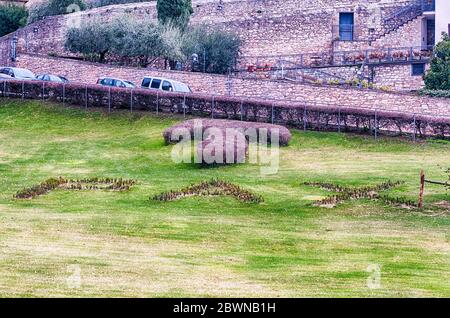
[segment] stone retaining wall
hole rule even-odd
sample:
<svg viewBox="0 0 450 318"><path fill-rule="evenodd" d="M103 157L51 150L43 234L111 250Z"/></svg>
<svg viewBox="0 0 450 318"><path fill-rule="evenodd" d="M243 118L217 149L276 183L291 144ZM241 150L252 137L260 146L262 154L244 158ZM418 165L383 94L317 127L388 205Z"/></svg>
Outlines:
<svg viewBox="0 0 450 318"><path fill-rule="evenodd" d="M143 77L147 75L167 78L181 81L186 83L196 92L218 95L230 95L270 99L299 101L311 103L324 104L388 110L403 112L411 112L450 116L450 99L423 97L412 94L400 93L390 93L373 90L361 90L353 88L345 88L333 86L300 84L284 81L245 79L216 75L197 73L154 70L122 67L35 55L21 54L16 64L20 67L28 68L37 74L48 73L66 76L73 81L89 84L94 84L99 76L111 76L133 81L140 85Z"/></svg>

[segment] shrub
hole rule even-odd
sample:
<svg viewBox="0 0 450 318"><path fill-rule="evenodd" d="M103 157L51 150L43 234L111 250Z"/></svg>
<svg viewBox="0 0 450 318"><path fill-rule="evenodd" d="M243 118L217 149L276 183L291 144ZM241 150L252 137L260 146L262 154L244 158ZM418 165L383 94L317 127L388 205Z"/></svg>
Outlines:
<svg viewBox="0 0 450 318"><path fill-rule="evenodd" d="M198 64L193 66L199 71L203 71L204 70L209 73L225 74L234 68L241 44L241 41L236 34L217 30L210 31L204 26L199 26L191 29L186 32L183 43L183 51L185 56L190 57L195 53L199 58Z"/></svg>
<svg viewBox="0 0 450 318"><path fill-rule="evenodd" d="M35 5L30 8L28 20L29 24L43 19L48 16L52 16L66 14L71 13L75 11L82 11L86 9L86 3L82 0L49 0Z"/></svg>
<svg viewBox="0 0 450 318"><path fill-rule="evenodd" d="M270 124L266 123L258 123L232 120L210 119L203 119L199 120L188 120L178 124L174 125L163 132L163 136L165 140L166 144L173 143L171 139L172 133L176 130L182 128L186 128L191 132L191 136L194 136L194 129L196 121L201 123L202 129L202 134L208 129L212 127L220 128L223 132L228 128L240 129L244 130L251 129L255 129L258 135L260 135L260 130L266 129L269 137L268 142L271 142L270 137L275 128L279 131L279 141L281 146L287 146L291 140L292 136L290 132L287 128L283 126Z"/></svg>
<svg viewBox="0 0 450 318"><path fill-rule="evenodd" d="M419 90L419 94L423 96L439 97L450 98L450 90L439 90L421 89L423 90Z"/></svg>
<svg viewBox="0 0 450 318"><path fill-rule="evenodd" d="M448 35L444 33L444 37L442 41L436 45L435 51L435 55L431 62L431 66L424 79L427 90L450 90L450 39Z"/></svg>
<svg viewBox="0 0 450 318"><path fill-rule="evenodd" d="M28 14L27 10L22 7L15 5L0 5L0 37L15 31L19 28L25 25L27 20Z"/></svg>

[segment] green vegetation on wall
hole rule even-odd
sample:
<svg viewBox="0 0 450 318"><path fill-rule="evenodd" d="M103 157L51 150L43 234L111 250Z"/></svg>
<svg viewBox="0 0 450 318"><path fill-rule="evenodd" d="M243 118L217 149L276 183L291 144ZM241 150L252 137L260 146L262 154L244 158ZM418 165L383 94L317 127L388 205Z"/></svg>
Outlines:
<svg viewBox="0 0 450 318"><path fill-rule="evenodd" d="M27 20L28 14L27 10L25 8L15 5L0 5L0 37L15 31L19 28L25 25Z"/></svg>
<svg viewBox="0 0 450 318"><path fill-rule="evenodd" d="M84 0L49 0L44 2L36 4L30 8L30 13L28 19L28 23L32 23L43 19L48 16L53 16L72 13L76 11L82 11L87 8L86 4Z"/></svg>
<svg viewBox="0 0 450 318"><path fill-rule="evenodd" d="M443 40L439 43L437 45L435 49L435 55L431 62L431 66L428 72L425 77L425 82L427 90L450 90L450 37L445 33Z"/></svg>

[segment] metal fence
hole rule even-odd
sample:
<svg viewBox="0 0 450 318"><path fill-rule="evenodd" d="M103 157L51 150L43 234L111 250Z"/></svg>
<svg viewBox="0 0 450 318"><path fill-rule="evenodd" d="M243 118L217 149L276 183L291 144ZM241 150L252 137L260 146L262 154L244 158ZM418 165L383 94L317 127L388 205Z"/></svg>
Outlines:
<svg viewBox="0 0 450 318"><path fill-rule="evenodd" d="M348 132L355 132L371 134L376 138L381 135L402 135L409 136L412 140L430 136L446 139L450 139L450 116L438 116L428 113L396 112L382 109L358 107L342 105L296 101L249 98L240 96L218 96L202 94L185 94L152 90L111 88L97 85L64 84L35 81L0 80L0 97L8 98L32 99L46 101L48 100L88 108L99 107L111 112L115 110L144 111L159 113L165 113L178 114L184 117L189 116L271 123L284 125L306 130Z"/></svg>

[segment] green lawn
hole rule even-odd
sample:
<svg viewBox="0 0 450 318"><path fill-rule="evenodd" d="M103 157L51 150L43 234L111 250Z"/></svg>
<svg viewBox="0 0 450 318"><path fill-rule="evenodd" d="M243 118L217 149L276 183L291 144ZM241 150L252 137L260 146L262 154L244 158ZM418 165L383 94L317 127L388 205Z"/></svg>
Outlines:
<svg viewBox="0 0 450 318"><path fill-rule="evenodd" d="M182 119L146 115L108 114L33 102L22 102L2 99L0 106L0 296L26 297L89 296L122 296L155 297L159 296L326 297L427 297L450 297L450 211L434 207L435 202L449 201L450 193L438 186L426 186L426 210L405 209L365 200L347 202L333 209L314 207L312 201L330 193L301 184L306 181L323 181L355 186L374 185L387 180L404 180L406 184L388 194L417 200L419 170L424 169L430 179L446 180L443 167L450 167L450 143L434 141L415 144L397 139L374 140L368 136L293 131L291 146L282 149L279 174L263 177L258 166L250 164L206 169L187 164L177 165L170 160L171 147L164 146L161 134L165 128ZM13 195L19 190L58 175L69 178L100 177L118 177L135 179L138 183L131 191L122 193L101 191L55 191L31 200L14 200ZM213 177L222 178L263 196L266 201L260 205L243 203L229 197L187 198L173 202L156 202L148 199L160 192L179 188ZM379 288L368 288L367 281L371 273L366 271L371 264L381 268Z"/></svg>

